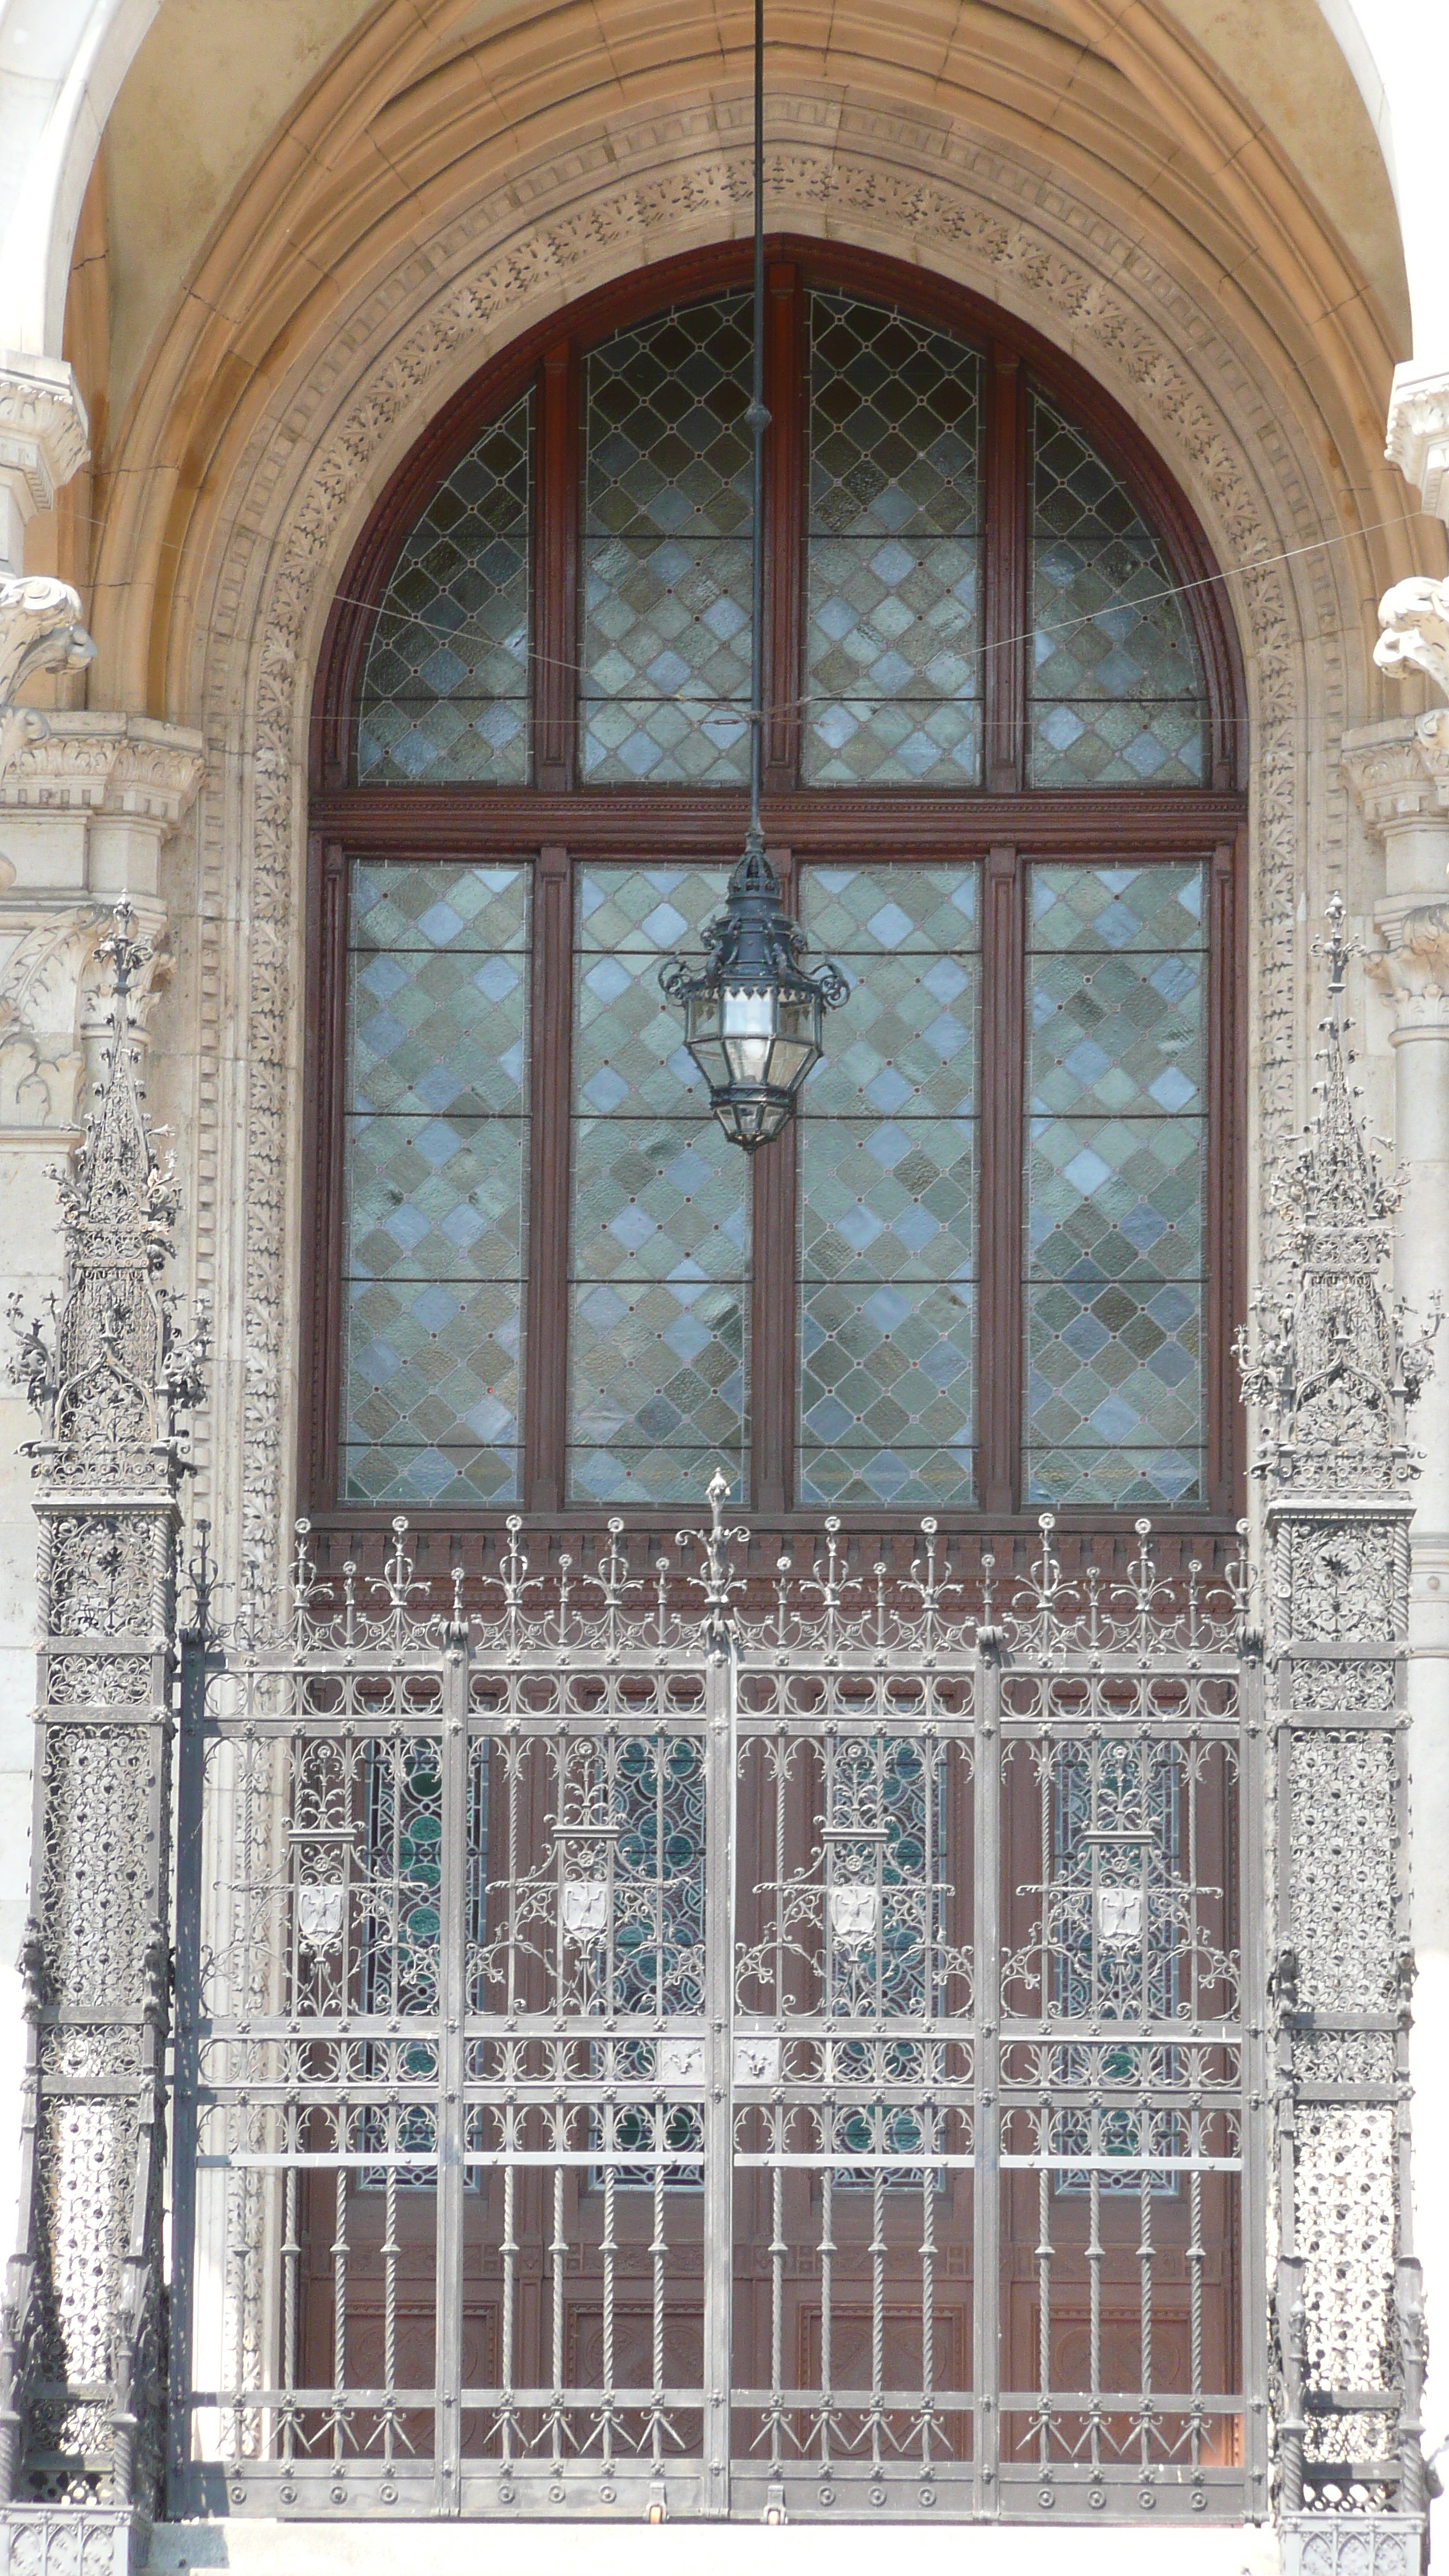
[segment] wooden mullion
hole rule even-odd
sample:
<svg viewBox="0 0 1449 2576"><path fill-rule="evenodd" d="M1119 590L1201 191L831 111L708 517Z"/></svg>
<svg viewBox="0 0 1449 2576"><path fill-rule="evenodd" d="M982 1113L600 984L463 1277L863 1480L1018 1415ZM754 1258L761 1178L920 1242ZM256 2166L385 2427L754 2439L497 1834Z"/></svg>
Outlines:
<svg viewBox="0 0 1449 2576"><path fill-rule="evenodd" d="M777 261L769 270L767 287L765 400L772 417L765 450L765 730L763 787L766 794L786 792L796 784L800 758L805 519L807 409L804 380L804 299L795 265Z"/></svg>
<svg viewBox="0 0 1449 2576"><path fill-rule="evenodd" d="M316 1007L306 1015L304 1099L309 1134L304 1164L303 1231L311 1252L312 1294L304 1305L300 1366L305 1408L303 1471L308 1504L331 1505L337 1497L342 1411L341 1383L345 1293L342 1281L347 1007L348 865L343 844L312 835L309 843L308 926L310 952L317 962Z"/></svg>
<svg viewBox="0 0 1449 2576"><path fill-rule="evenodd" d="M578 468L578 364L573 344L564 340L546 350L539 370L535 442L533 664L534 777L541 792L566 793L575 785L577 713L577 578L579 515Z"/></svg>
<svg viewBox="0 0 1449 2576"><path fill-rule="evenodd" d="M1204 1224L1206 1261L1203 1325L1205 1348L1204 1388L1206 1448L1204 1499L1215 1511L1227 1511L1240 1501L1244 1466L1242 1420L1232 1348L1237 1325L1243 1320L1243 1221L1241 1175L1247 1156L1241 1079L1242 1011L1247 969L1234 847L1226 843L1214 850L1209 871L1209 942L1207 990L1208 1096Z"/></svg>
<svg viewBox="0 0 1449 2576"><path fill-rule="evenodd" d="M522 1482L525 1507L531 1512L554 1513L563 1507L567 1426L568 1263L570 1199L572 988L572 877L567 849L547 844L537 852L533 902L530 1077L531 1126L528 1177L528 1221Z"/></svg>
<svg viewBox="0 0 1449 2576"><path fill-rule="evenodd" d="M750 1360L750 1509L757 1515L773 1516L788 1508L793 1492L797 1290L796 1269L798 1140L796 1121L791 1118L779 1139L752 1158L753 1170ZM779 877L786 910L793 916L798 908L798 879L791 850L776 846L769 853Z"/></svg>
<svg viewBox="0 0 1449 2576"><path fill-rule="evenodd" d="M986 393L983 469L983 781L992 794L1015 794L1024 789L1028 636L1028 571L1026 393L1021 359L1016 353L994 345L985 371Z"/></svg>
<svg viewBox="0 0 1449 2576"><path fill-rule="evenodd" d="M983 1510L1001 1515L1016 1510L1021 1478L1024 1295L1023 1291L1024 873L1017 848L1003 844L990 850L983 873L981 978L979 1251L978 1270L978 1497Z"/></svg>

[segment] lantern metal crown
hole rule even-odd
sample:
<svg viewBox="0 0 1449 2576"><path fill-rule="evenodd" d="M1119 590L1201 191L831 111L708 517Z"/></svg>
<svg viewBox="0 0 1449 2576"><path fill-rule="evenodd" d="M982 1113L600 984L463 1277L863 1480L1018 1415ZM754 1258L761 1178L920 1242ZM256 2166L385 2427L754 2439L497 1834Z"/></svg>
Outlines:
<svg viewBox="0 0 1449 2576"><path fill-rule="evenodd" d="M695 972L686 958L671 959L661 970L662 989L685 1010L685 1043L708 1084L711 1106L729 1138L750 1153L779 1134L792 1112L801 1086L823 1051L822 1014L846 1000L849 988L838 967L828 961L813 972L804 965L804 933L784 912L778 879L755 828L731 877L724 908L702 931L707 958Z"/></svg>
<svg viewBox="0 0 1449 2576"><path fill-rule="evenodd" d="M685 1043L708 1084L711 1107L729 1138L750 1153L777 1136L788 1121L805 1080L823 1052L823 1014L846 1000L850 988L838 967L827 962L813 972L804 964L804 931L784 912L779 881L764 846L759 813L763 734L763 437L771 419L764 403L763 0L754 0L754 306L752 399L745 416L753 443L752 594L749 821L744 851L731 876L723 910L701 931L706 957L697 966L682 958L669 959L659 971L663 991L685 1011Z"/></svg>

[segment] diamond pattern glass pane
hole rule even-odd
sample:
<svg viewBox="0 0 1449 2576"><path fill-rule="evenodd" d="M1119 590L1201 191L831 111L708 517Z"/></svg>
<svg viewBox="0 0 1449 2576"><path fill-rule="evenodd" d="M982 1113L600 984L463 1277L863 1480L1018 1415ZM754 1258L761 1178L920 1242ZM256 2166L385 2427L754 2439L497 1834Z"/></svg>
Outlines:
<svg viewBox="0 0 1449 2576"><path fill-rule="evenodd" d="M583 387L583 772L591 783L733 784L747 778L751 639L751 446L743 418L750 398L750 301L738 294L674 311L621 333L585 356Z"/></svg>
<svg viewBox="0 0 1449 2576"><path fill-rule="evenodd" d="M345 1500L406 1504L493 1503L517 1498L527 1116L529 876L523 867L354 861L350 892L345 1128L343 1427L339 1490Z"/></svg>
<svg viewBox="0 0 1449 2576"><path fill-rule="evenodd" d="M814 784L897 783L974 787L980 779L979 508L980 362L975 351L902 315L836 294L810 296L810 499L805 780Z"/></svg>
<svg viewBox="0 0 1449 2576"><path fill-rule="evenodd" d="M359 782L526 782L529 774L529 619L531 397L526 397L484 434L443 482L406 542L373 625L359 692L356 759Z"/></svg>
<svg viewBox="0 0 1449 2576"><path fill-rule="evenodd" d="M976 1012L979 934L975 867L902 865L809 868L803 879L803 917L811 950L835 955L851 985L851 998L827 1035L839 1041L807 1085L800 1117L800 1374L797 1450L798 1492L804 1502L961 1504L972 1499L976 1232Z"/></svg>
<svg viewBox="0 0 1449 2576"><path fill-rule="evenodd" d="M572 1243L570 1289L569 1482L575 1498L603 1502L681 1501L699 1495L717 1463L739 1472L746 1435L745 1324L749 1262L749 1166L709 1116L704 1087L658 984L659 966L675 950L698 951L701 925L720 907L729 873L723 868L597 866L579 872L576 913Z"/></svg>
<svg viewBox="0 0 1449 2576"><path fill-rule="evenodd" d="M1030 873L1028 1125L1026 1154L1027 1376L1023 1490L1028 1501L1114 1504L1194 1502L1203 1498L1203 1213L1206 1116L1204 871L1195 863L1111 868L1038 865Z"/></svg>
<svg viewBox="0 0 1449 2576"><path fill-rule="evenodd" d="M1122 486L1087 440L1039 398L1032 399L1031 610L1034 633L1027 773L1033 785L1197 786L1204 777L1205 701L1195 641L1167 559Z"/></svg>

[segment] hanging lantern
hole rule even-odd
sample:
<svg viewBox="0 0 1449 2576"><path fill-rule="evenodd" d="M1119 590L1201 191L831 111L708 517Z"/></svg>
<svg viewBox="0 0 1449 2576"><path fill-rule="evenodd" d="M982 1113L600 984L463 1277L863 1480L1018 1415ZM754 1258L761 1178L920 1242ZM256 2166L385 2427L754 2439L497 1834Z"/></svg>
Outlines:
<svg viewBox="0 0 1449 2576"><path fill-rule="evenodd" d="M659 975L665 994L684 1009L686 1045L708 1084L711 1106L727 1136L749 1153L778 1135L792 1114L800 1089L823 1051L823 1014L846 1000L849 989L838 967L828 961L812 973L803 963L804 933L783 911L776 874L757 834L752 831L730 880L724 910L702 929L707 958L696 972L684 958L667 960Z"/></svg>

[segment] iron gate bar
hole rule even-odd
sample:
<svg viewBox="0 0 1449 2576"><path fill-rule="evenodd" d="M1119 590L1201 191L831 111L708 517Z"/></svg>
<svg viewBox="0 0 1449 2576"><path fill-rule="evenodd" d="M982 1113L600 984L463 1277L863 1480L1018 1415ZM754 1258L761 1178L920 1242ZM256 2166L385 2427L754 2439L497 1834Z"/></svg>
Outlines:
<svg viewBox="0 0 1449 2576"><path fill-rule="evenodd" d="M480 1609L459 1573L445 1612L413 1577L402 1524L382 1583L317 1583L301 1540L285 1637L194 1635L184 1652L177 2054L177 2311L172 2508L269 2512L811 2514L1031 2515L1063 2506L1240 2517L1266 2494L1266 2352L1254 2297L1264 2232L1264 2029L1237 2001L1263 1989L1261 1676L1241 1647L1242 1586L1160 1582L1142 1540L1128 1581L1063 1577L1047 1519L1033 1577L967 1598L928 1525L910 1584L855 1573L833 1528L809 1576L783 1567L766 1608L743 1598L719 1479L693 1557L633 1576L614 1529L596 1572L535 1583L517 1540ZM1136 2211L1133 2308L1124 2306L1127 2209Z"/></svg>

